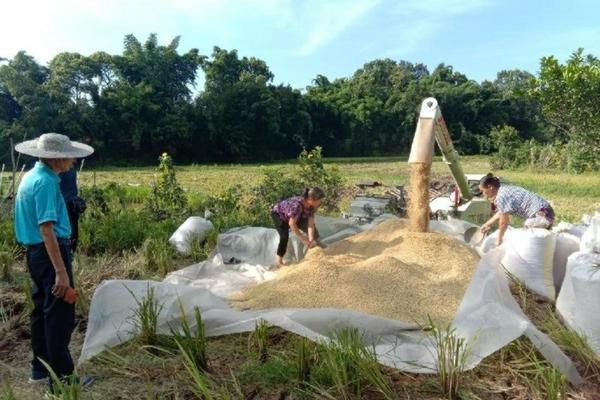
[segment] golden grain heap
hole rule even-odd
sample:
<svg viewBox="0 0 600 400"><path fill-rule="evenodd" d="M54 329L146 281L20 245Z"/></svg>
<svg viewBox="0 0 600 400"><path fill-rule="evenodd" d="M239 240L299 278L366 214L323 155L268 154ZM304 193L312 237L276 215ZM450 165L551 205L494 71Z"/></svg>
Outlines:
<svg viewBox="0 0 600 400"><path fill-rule="evenodd" d="M233 296L231 300L233 306L239 309L257 309L281 307L320 308L343 308L410 322L425 323L428 314L438 323L450 323L463 296L479 258L476 252L451 237L437 233L410 232L406 220L389 220L372 229L337 242L325 249L313 248L300 263L281 269L275 279L252 286Z"/></svg>

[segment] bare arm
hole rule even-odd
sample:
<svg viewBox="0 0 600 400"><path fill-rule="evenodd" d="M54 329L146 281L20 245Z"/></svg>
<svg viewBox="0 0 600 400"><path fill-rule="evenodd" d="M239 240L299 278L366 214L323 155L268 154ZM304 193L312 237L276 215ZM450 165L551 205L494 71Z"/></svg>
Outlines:
<svg viewBox="0 0 600 400"><path fill-rule="evenodd" d="M486 232L490 231L491 227L500 219L501 214L498 212L492 216L489 220L480 227L480 230L485 233Z"/></svg>
<svg viewBox="0 0 600 400"><path fill-rule="evenodd" d="M40 224L40 232L46 249L55 271L56 278L55 279L55 284L52 290L53 295L60 298L64 297L66 291L70 286L69 278L62 258L60 252L58 242L53 230L54 224L53 222L49 221L44 223Z"/></svg>
<svg viewBox="0 0 600 400"><path fill-rule="evenodd" d="M310 242L310 241L302 231L298 228L297 224L297 220L294 218L290 218L289 223L290 228L295 235L307 246L309 246Z"/></svg>
<svg viewBox="0 0 600 400"><path fill-rule="evenodd" d="M498 236L496 240L496 245L499 246L502 244L504 235L508 227L510 219L509 214L503 213L504 214L499 214L499 229Z"/></svg>
<svg viewBox="0 0 600 400"><path fill-rule="evenodd" d="M312 243L314 242L315 222L315 217L313 216L311 216L308 221L308 238L310 243Z"/></svg>

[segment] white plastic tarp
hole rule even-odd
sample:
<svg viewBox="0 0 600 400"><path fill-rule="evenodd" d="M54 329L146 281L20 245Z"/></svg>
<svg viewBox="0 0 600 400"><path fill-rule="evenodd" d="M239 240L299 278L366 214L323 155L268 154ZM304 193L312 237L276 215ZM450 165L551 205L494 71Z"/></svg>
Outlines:
<svg viewBox="0 0 600 400"><path fill-rule="evenodd" d="M216 282L233 279L222 274L212 286L208 280L211 271L218 276L217 266L204 267L203 283L195 286L193 275L181 273L176 283L139 281L106 281L99 285L92 299L85 341L79 362L87 360L105 349L131 339L136 333L133 321L136 304L131 292L139 299L146 295L148 286L155 288L155 296L164 307L159 316L159 332L169 334L169 325L176 325L180 317L178 299L184 304L186 316L193 321L193 309L196 305L201 309L208 337L254 330L257 320L262 320L313 340L325 339L331 333L342 328L356 328L363 332L365 338L373 344L379 361L383 364L403 370L418 373L436 372L435 346L429 337L414 329L414 325L348 310L330 309L280 309L237 311L230 308L227 303L213 292L223 295ZM578 383L582 381L571 362L549 338L538 330L523 313L511 294L501 262L507 249L502 247L491 251L482 258L454 319L453 326L459 335L469 341L471 348L468 364L469 368L474 367L484 358L524 334L533 342L543 355L566 375L571 382ZM235 254L234 248L228 249L234 257L244 259L247 255L248 248L243 243L241 254ZM455 222L440 222L444 231L453 229ZM247 277L248 281L266 279L265 276Z"/></svg>

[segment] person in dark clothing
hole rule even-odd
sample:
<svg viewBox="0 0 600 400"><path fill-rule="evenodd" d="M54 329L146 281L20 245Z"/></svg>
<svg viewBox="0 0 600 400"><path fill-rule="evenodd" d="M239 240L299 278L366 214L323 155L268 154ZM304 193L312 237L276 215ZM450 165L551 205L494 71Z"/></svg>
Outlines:
<svg viewBox="0 0 600 400"><path fill-rule="evenodd" d="M306 247L311 248L318 244L319 235L315 225L315 213L325 196L323 190L317 187L305 189L303 195L282 200L275 204L272 208L271 215L275 228L279 234L279 242L277 250L277 268L285 265L284 257L287 250L290 229L303 242Z"/></svg>
<svg viewBox="0 0 600 400"><path fill-rule="evenodd" d="M68 346L75 323L75 307L73 301L69 300L74 286L71 262L71 253L70 242L71 228L64 199L60 191L58 174L72 168L75 158L84 157L94 152L92 148L84 144L70 141L67 136L54 133L46 133L37 138L17 144L14 149L20 153L40 158L34 168L27 172L20 183L16 196L14 222L17 242L26 247L26 261L30 276L33 282L31 293L34 305L30 318L31 326L31 342L33 352L31 382L48 381L48 372L40 360L45 361L61 379L73 375L74 367Z"/></svg>
<svg viewBox="0 0 600 400"><path fill-rule="evenodd" d="M65 201L71 227L71 249L72 253L75 253L78 244L79 232L79 219L81 215L85 210L86 206L85 202L82 198L78 196L77 175L77 171L75 167L73 167L69 170L59 174L60 180L60 190Z"/></svg>

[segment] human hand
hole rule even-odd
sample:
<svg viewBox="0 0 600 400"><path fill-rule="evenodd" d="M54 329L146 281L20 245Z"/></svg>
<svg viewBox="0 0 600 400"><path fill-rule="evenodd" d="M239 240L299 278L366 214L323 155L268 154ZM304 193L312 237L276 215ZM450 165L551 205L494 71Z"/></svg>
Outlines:
<svg viewBox="0 0 600 400"><path fill-rule="evenodd" d="M480 230L481 232L486 233L490 231L491 230L491 226L486 223L482 225L481 224Z"/></svg>
<svg viewBox="0 0 600 400"><path fill-rule="evenodd" d="M503 242L503 238L499 237L498 236L495 242L496 246L497 247L501 246Z"/></svg>
<svg viewBox="0 0 600 400"><path fill-rule="evenodd" d="M69 278L66 271L62 270L64 271L56 272L55 283L52 289L52 293L55 297L59 298L63 298L68 288L70 287Z"/></svg>
<svg viewBox="0 0 600 400"><path fill-rule="evenodd" d="M64 301L70 304L74 304L76 301L78 297L78 294L76 290L70 287L67 289L63 298Z"/></svg>

